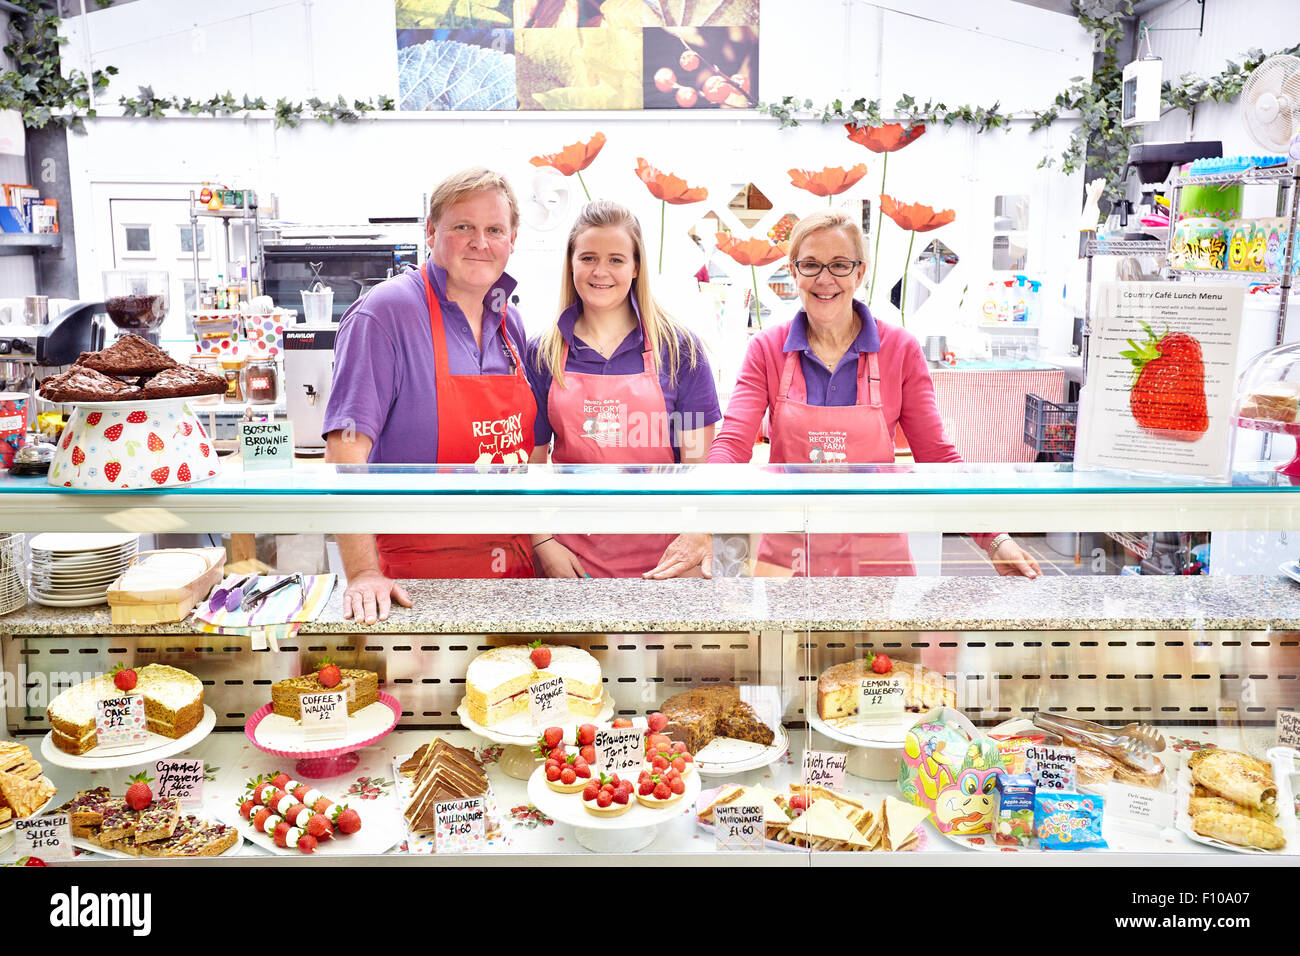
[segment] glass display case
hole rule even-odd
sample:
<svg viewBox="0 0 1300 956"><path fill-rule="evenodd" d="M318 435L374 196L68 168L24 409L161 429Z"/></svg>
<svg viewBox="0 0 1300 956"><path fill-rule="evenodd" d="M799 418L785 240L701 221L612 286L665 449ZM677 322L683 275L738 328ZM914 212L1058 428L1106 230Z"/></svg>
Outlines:
<svg viewBox="0 0 1300 956"><path fill-rule="evenodd" d="M7 734L28 748L55 792L50 811L102 786L123 800L130 776L155 776L156 759L205 762L201 802L183 807L169 838L106 837L99 822L76 837L90 859L203 854L182 818L190 814L214 831L232 827L240 841L210 843L239 864L295 863L318 811L330 831L308 847L318 860L336 855L385 865L463 861L463 852L495 854L505 863L601 852L628 863L713 854L710 862L730 863L732 850L764 853L764 863L800 866L979 862L978 853L999 852L999 864L1067 850L1106 854L1110 863L1293 863L1297 849L1292 751L1278 747L1278 718L1300 705L1300 569L1262 557L1247 574L1131 574L1154 565L1134 555L1168 535L1198 550L1179 568L1214 572L1213 548L1242 550L1256 537L1300 530L1300 499L1288 478L1266 466L1238 473L1229 484L1076 471L1068 465L427 467L303 465L264 473L229 468L211 482L159 493L62 491L37 479L0 478L0 522L30 537L38 534L322 535L379 533L626 535L629 542L685 532L714 536L713 579L458 579L403 582L414 604L370 625L344 618L341 582L331 592L323 569L307 571L280 624L208 614L216 623L118 624L103 604L33 604L0 618ZM174 668L202 682L202 715L192 729L133 749L68 752L78 740L48 709L59 695L125 665L148 687ZM986 548L1009 533L1043 571L1036 579L998 574ZM303 694L342 688L347 725L311 730ZM1129 728L1116 740L1088 736Z"/></svg>

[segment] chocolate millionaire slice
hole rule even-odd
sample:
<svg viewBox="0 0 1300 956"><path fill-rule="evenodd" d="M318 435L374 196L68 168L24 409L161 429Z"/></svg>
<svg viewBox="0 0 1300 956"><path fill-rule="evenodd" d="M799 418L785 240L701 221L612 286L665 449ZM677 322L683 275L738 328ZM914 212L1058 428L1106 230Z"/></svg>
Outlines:
<svg viewBox="0 0 1300 956"><path fill-rule="evenodd" d="M141 390L95 370L75 365L62 375L48 377L42 381L39 391L43 399L56 403L95 402L117 401L142 398Z"/></svg>
<svg viewBox="0 0 1300 956"><path fill-rule="evenodd" d="M185 397L225 393L227 386L225 378L187 365L175 365L150 377L143 385L143 399L156 399Z"/></svg>
<svg viewBox="0 0 1300 956"><path fill-rule="evenodd" d="M120 336L111 346L96 353L82 353L77 364L109 375L122 376L134 376L155 374L178 365L165 351L134 334L127 333Z"/></svg>

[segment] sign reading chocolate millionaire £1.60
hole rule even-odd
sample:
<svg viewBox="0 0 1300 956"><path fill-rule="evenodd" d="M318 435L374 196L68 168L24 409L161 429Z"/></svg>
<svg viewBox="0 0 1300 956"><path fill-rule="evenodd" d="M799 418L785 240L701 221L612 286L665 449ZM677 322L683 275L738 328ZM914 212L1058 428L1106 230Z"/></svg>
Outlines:
<svg viewBox="0 0 1300 956"><path fill-rule="evenodd" d="M804 783L808 785L819 786L838 791L843 790L847 761L847 753L812 750L804 750L802 772Z"/></svg>
<svg viewBox="0 0 1300 956"><path fill-rule="evenodd" d="M765 821L763 807L756 805L743 805L725 804L714 807L715 829L715 848L720 851L741 851L762 850L765 837Z"/></svg>
<svg viewBox="0 0 1300 956"><path fill-rule="evenodd" d="M901 722L904 712L904 690L902 678L895 676L865 677L860 682L859 695L858 722L872 724Z"/></svg>
<svg viewBox="0 0 1300 956"><path fill-rule="evenodd" d="M156 799L174 798L183 804L194 804L201 803L205 771L205 761L173 758L155 761L155 782L154 786Z"/></svg>
<svg viewBox="0 0 1300 956"><path fill-rule="evenodd" d="M645 764L644 751L644 732L638 728L614 728L597 730L594 739L594 746L597 758L597 764L601 771L613 774L638 769Z"/></svg>
<svg viewBox="0 0 1300 956"><path fill-rule="evenodd" d="M1277 739L1278 745L1300 749L1300 713L1278 710L1276 714Z"/></svg>
<svg viewBox="0 0 1300 956"><path fill-rule="evenodd" d="M113 749L143 743L149 740L143 696L138 695L127 695L120 697L96 701L95 728L98 746L104 749Z"/></svg>
<svg viewBox="0 0 1300 956"><path fill-rule="evenodd" d="M18 856L35 856L45 862L60 860L72 860L74 855L69 813L52 813L25 819L15 819L16 840L15 851Z"/></svg>
<svg viewBox="0 0 1300 956"><path fill-rule="evenodd" d="M528 688L530 717L534 725L541 727L563 723L569 718L569 712L564 677L555 677L531 684Z"/></svg>
<svg viewBox="0 0 1300 956"><path fill-rule="evenodd" d="M435 803L435 840L434 853L464 852L482 849L486 840L486 808L484 796Z"/></svg>
<svg viewBox="0 0 1300 956"><path fill-rule="evenodd" d="M311 741L338 739L346 737L348 729L347 695L343 690L300 695L301 725L306 739Z"/></svg>
<svg viewBox="0 0 1300 956"><path fill-rule="evenodd" d="M1026 771L1033 777L1038 790L1073 792L1077 791L1077 749L1073 747L1036 744L1025 748Z"/></svg>

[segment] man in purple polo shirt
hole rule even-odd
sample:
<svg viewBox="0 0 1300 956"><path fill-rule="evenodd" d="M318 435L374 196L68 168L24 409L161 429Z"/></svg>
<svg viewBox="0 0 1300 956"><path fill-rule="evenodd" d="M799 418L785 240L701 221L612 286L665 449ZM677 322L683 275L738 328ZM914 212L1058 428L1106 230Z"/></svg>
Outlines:
<svg viewBox="0 0 1300 956"><path fill-rule="evenodd" d="M383 282L345 313L338 336L334 380L324 422L328 461L343 463L428 463L523 462L532 449L535 402L522 369L525 338L519 314L507 302L516 281L503 273L517 235L518 205L509 183L498 174L477 167L452 175L434 190L427 222L430 259L422 269L409 271ZM409 607L412 601L398 578L532 576L531 552L526 536L441 535L339 535L339 544L348 581L344 596L344 616L371 623L388 617L391 601Z"/></svg>

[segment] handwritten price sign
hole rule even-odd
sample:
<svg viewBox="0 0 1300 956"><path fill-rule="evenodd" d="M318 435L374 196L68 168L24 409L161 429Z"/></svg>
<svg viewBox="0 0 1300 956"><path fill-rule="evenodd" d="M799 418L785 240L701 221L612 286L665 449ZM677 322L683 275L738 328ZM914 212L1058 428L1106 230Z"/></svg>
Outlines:
<svg viewBox="0 0 1300 956"><path fill-rule="evenodd" d="M1300 749L1300 713L1277 710L1276 715L1278 745Z"/></svg>
<svg viewBox="0 0 1300 956"><path fill-rule="evenodd" d="M803 777L806 784L826 787L832 790L843 790L847 761L847 753L806 750L803 756Z"/></svg>
<svg viewBox="0 0 1300 956"><path fill-rule="evenodd" d="M157 799L173 798L184 804L196 804L202 802L202 794L205 772L205 765L203 761L175 759L155 761L155 786Z"/></svg>
<svg viewBox="0 0 1300 956"><path fill-rule="evenodd" d="M568 720L569 713L563 677L556 677L528 685L530 716L535 726L557 725Z"/></svg>
<svg viewBox="0 0 1300 956"><path fill-rule="evenodd" d="M1077 791L1077 748L1060 746L1034 745L1026 748L1025 754L1027 771L1034 779L1038 789L1045 790L1073 792Z"/></svg>
<svg viewBox="0 0 1300 956"><path fill-rule="evenodd" d="M765 823L763 807L756 805L736 805L726 804L714 808L715 826L715 846L718 851L741 851L762 850L765 837Z"/></svg>
<svg viewBox="0 0 1300 956"><path fill-rule="evenodd" d="M141 743L149 740L143 697L138 695L128 695L122 697L100 700L96 704L95 726L99 747L108 749Z"/></svg>
<svg viewBox="0 0 1300 956"><path fill-rule="evenodd" d="M74 857L69 815L65 813L56 813L31 818L15 820L16 838L16 851L19 856L35 856L46 862L57 860L70 860Z"/></svg>
<svg viewBox="0 0 1300 956"><path fill-rule="evenodd" d="M860 682L858 720L863 723L894 723L902 720L904 711L904 691L902 679L898 677L874 677L864 679Z"/></svg>
<svg viewBox="0 0 1300 956"><path fill-rule="evenodd" d="M348 728L347 695L343 690L333 692L304 694L300 695L301 721L305 737L309 740L318 740L341 739L346 737Z"/></svg>
<svg viewBox="0 0 1300 956"><path fill-rule="evenodd" d="M640 729L634 727L598 730L595 736L594 743L599 768L606 773L621 773L625 771L638 769L644 763L643 748L644 735Z"/></svg>
<svg viewBox="0 0 1300 956"><path fill-rule="evenodd" d="M484 798L479 797L435 803L435 853L460 852L473 851L482 847L486 838L486 810Z"/></svg>

